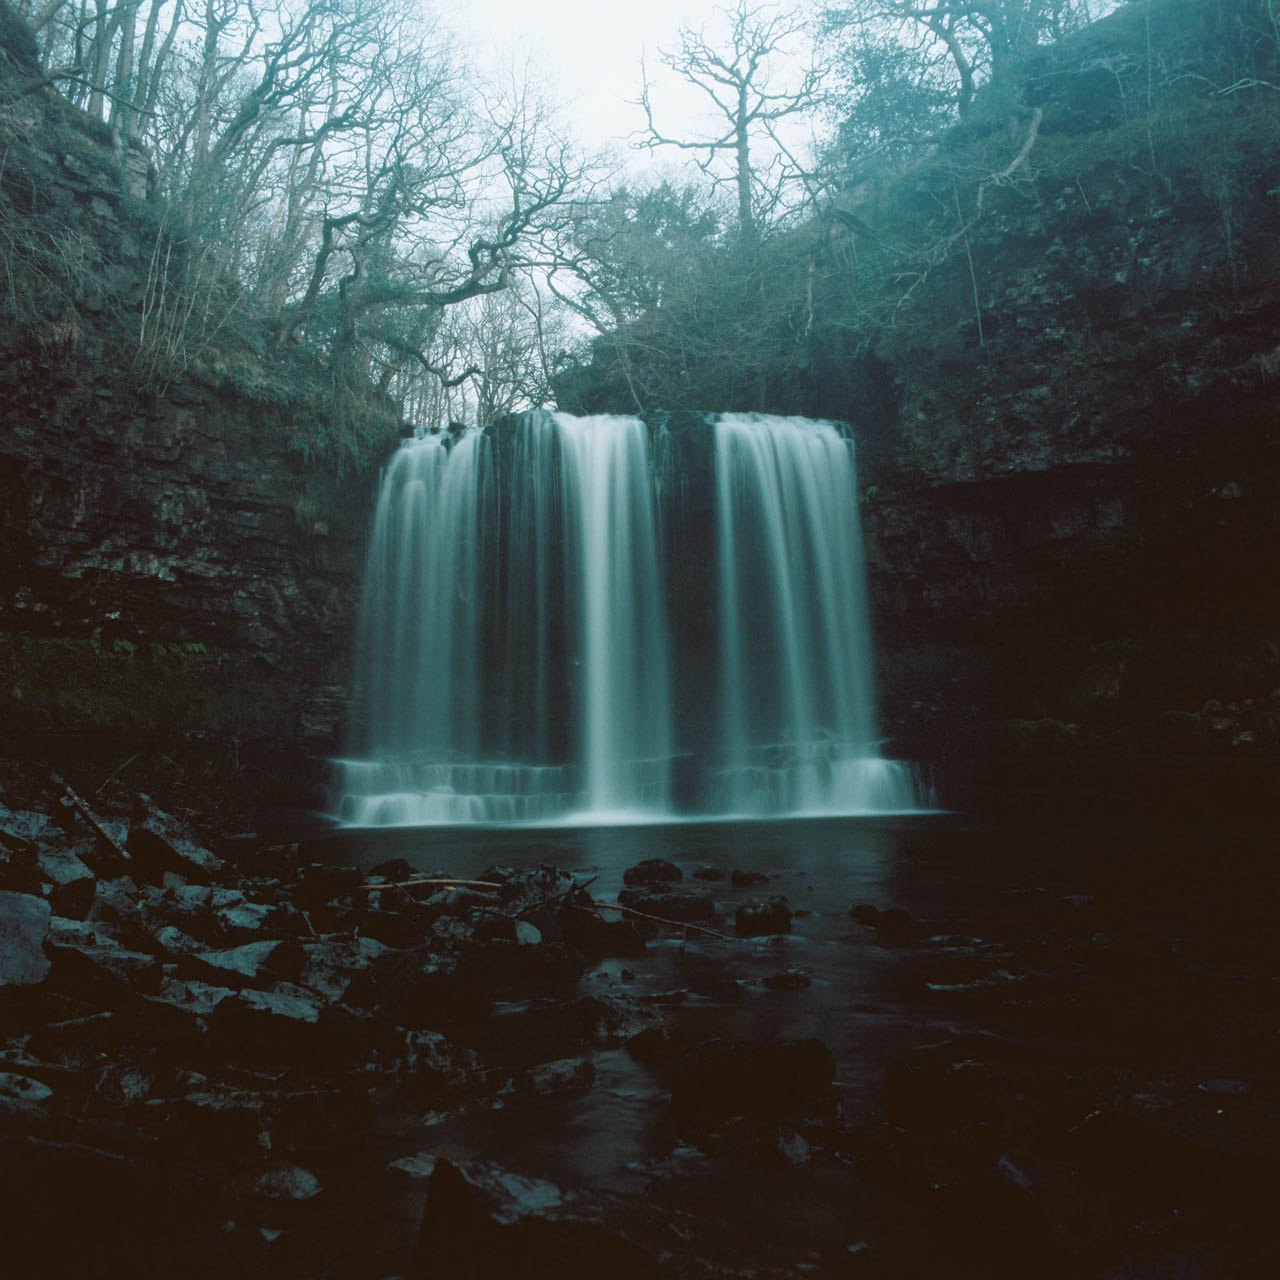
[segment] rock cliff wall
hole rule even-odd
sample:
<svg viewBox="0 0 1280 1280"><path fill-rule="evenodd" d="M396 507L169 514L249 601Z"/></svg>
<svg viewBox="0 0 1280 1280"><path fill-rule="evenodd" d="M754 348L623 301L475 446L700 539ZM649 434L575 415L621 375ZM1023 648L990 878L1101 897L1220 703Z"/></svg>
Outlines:
<svg viewBox="0 0 1280 1280"><path fill-rule="evenodd" d="M871 589L880 637L886 721L910 753L939 762L954 797L1045 785L1078 794L1079 769L1111 796L1128 790L1149 806L1180 802L1181 771L1207 770L1206 802L1222 802L1227 774L1258 799L1280 744L1280 552L1280 147L1280 112L1274 90L1250 82L1260 57L1274 69L1277 37L1257 4L1172 0L1127 8L1029 67L1017 88L1018 109L960 129L945 153L862 210L868 223L946 206L955 172L991 174L963 234L939 220L940 260L900 322L884 331L854 379L842 415L858 426ZM1025 147L1025 161L998 181L993 176ZM1160 780L1140 777L1158 756Z"/></svg>
<svg viewBox="0 0 1280 1280"><path fill-rule="evenodd" d="M261 800L302 807L323 798L317 771L303 759L334 750L341 712L336 680L345 679L371 476L347 473L340 479L303 459L319 397L290 399L269 386L236 385L212 354L184 369L159 369L159 349L140 342L140 325L156 318L154 230L162 212L147 200L145 157L122 153L50 93L0 102L0 219L11 288L0 310L0 336L7 356L0 370L0 717L9 754L84 754L102 775L126 763L150 786L173 787L166 801L207 811L226 805L244 822Z"/></svg>

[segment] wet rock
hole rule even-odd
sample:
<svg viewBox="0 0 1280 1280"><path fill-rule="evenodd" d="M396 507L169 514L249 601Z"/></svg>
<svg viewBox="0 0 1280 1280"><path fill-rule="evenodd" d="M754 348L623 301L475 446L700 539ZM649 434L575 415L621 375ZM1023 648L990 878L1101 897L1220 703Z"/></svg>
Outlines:
<svg viewBox="0 0 1280 1280"><path fill-rule="evenodd" d="M94 1087L94 1099L109 1108L118 1110L130 1108L142 1103L151 1095L156 1086L158 1075L153 1066L146 1060L131 1061L114 1061L98 1074Z"/></svg>
<svg viewBox="0 0 1280 1280"><path fill-rule="evenodd" d="M440 1033L433 1031L409 1031L405 1036L401 1060L401 1077L406 1096L421 1105L432 1106L473 1092L479 1085L480 1067L478 1056L474 1050L453 1043Z"/></svg>
<svg viewBox="0 0 1280 1280"><path fill-rule="evenodd" d="M675 1005L685 1003L689 997L689 991L681 988L640 995L636 997L637 1002L646 1005Z"/></svg>
<svg viewBox="0 0 1280 1280"><path fill-rule="evenodd" d="M48 902L33 895L3 890L0 894L0 987L41 983L48 973L51 966L41 947L49 929L52 912Z"/></svg>
<svg viewBox="0 0 1280 1280"><path fill-rule="evenodd" d="M471 990L457 955L442 955L429 948L421 947L411 951L389 951L353 977L344 994L344 1002L353 1008L380 1011L405 1027L430 1027L476 1009L483 1001L479 994Z"/></svg>
<svg viewBox="0 0 1280 1280"><path fill-rule="evenodd" d="M637 1035L641 1031L659 1026L662 1019L655 1011L627 998L589 995L580 997L565 1008L574 1032L580 1037L604 1043L616 1043Z"/></svg>
<svg viewBox="0 0 1280 1280"><path fill-rule="evenodd" d="M739 936L753 936L777 934L790 931L792 914L785 897L776 896L769 899L755 899L742 904L735 910L735 928Z"/></svg>
<svg viewBox="0 0 1280 1280"><path fill-rule="evenodd" d="M131 868L134 875L152 884L161 885L167 872L192 883L207 884L222 870L222 860L172 829L162 831L151 825L132 827L123 845L131 860Z"/></svg>
<svg viewBox="0 0 1280 1280"><path fill-rule="evenodd" d="M288 1163L276 1163L265 1169L247 1174L239 1181L236 1188L241 1194L269 1201L296 1202L310 1200L320 1194L322 1187L320 1180L315 1174L300 1166Z"/></svg>
<svg viewBox="0 0 1280 1280"><path fill-rule="evenodd" d="M657 892L641 888L626 888L617 895L619 903L636 911L670 922L683 923L714 922L717 917L714 900L709 894L669 892Z"/></svg>
<svg viewBox="0 0 1280 1280"><path fill-rule="evenodd" d="M475 938L480 941L493 941L516 942L516 918L492 911L479 914L473 927Z"/></svg>
<svg viewBox="0 0 1280 1280"><path fill-rule="evenodd" d="M360 896L352 926L362 935L373 938L389 947L411 948L423 945L430 934L430 926L438 913L422 906L404 888L375 889ZM296 911L296 922L289 924L289 931L303 936L313 933L313 922L308 924L308 917Z"/></svg>
<svg viewBox="0 0 1280 1280"><path fill-rule="evenodd" d="M365 970L389 951L386 946L372 938L326 938L313 943L300 944L305 961L298 974L300 984L323 995L331 1001L341 1000L355 975Z"/></svg>
<svg viewBox="0 0 1280 1280"><path fill-rule="evenodd" d="M646 935L652 936L653 929L634 919L608 920L593 909L567 906L561 912L561 930L564 940L593 963L607 956L635 956L644 954Z"/></svg>
<svg viewBox="0 0 1280 1280"><path fill-rule="evenodd" d="M769 878L767 874L761 872L741 869L734 869L730 875L730 882L737 887L755 887L767 883Z"/></svg>
<svg viewBox="0 0 1280 1280"><path fill-rule="evenodd" d="M11 1134L20 1137L41 1133L47 1130L51 1117L51 1104L54 1098L54 1090L44 1083L29 1076L8 1071L0 1071L0 1136Z"/></svg>
<svg viewBox="0 0 1280 1280"><path fill-rule="evenodd" d="M456 915L440 915L434 921L431 928L432 935L438 942L447 946L455 946L471 939L475 933L469 922ZM521 922L525 926L526 934L524 939L519 938L519 926L516 930L517 941L529 941L528 930L532 929L538 936L530 940L541 941L541 934L531 925Z"/></svg>
<svg viewBox="0 0 1280 1280"><path fill-rule="evenodd" d="M114 1053L116 1014L103 1012L46 1024L33 1031L27 1041L26 1052L28 1056L42 1062L60 1064L82 1070L100 1064Z"/></svg>
<svg viewBox="0 0 1280 1280"><path fill-rule="evenodd" d="M911 920L909 914L901 908L882 909L870 904L855 903L850 908L848 915L857 922L875 929L890 938L902 938L908 935L911 929Z"/></svg>
<svg viewBox="0 0 1280 1280"><path fill-rule="evenodd" d="M137 951L146 951L153 947L153 930L139 905L139 891L136 883L129 875L106 878L99 876L94 903L88 917L92 921L109 925L121 944Z"/></svg>
<svg viewBox="0 0 1280 1280"><path fill-rule="evenodd" d="M590 963L611 956L630 956L644 953L646 940L644 933L633 919L607 919L594 907L569 900L562 908L559 915L560 928L565 942L579 951Z"/></svg>
<svg viewBox="0 0 1280 1280"><path fill-rule="evenodd" d="M627 1053L637 1061L660 1070L672 1069L680 1059L692 1051L698 1042L694 1033L686 1028L659 1024L644 1028L633 1035L626 1041Z"/></svg>
<svg viewBox="0 0 1280 1280"><path fill-rule="evenodd" d="M166 925L156 930L154 937L155 944L171 957L177 957L201 951L205 947L205 943L185 933L178 926Z"/></svg>
<svg viewBox="0 0 1280 1280"><path fill-rule="evenodd" d="M514 934L514 941L521 945L535 945L542 942L542 932L531 922L524 920L519 920L515 923Z"/></svg>
<svg viewBox="0 0 1280 1280"><path fill-rule="evenodd" d="M233 1061L306 1063L323 1068L353 1056L352 1040L358 1033L355 1027L328 1023L322 997L286 982L267 989L245 988L220 1001L206 1019L219 1050Z"/></svg>
<svg viewBox="0 0 1280 1280"><path fill-rule="evenodd" d="M38 843L50 839L53 825L47 816L35 811L10 809L0 803L0 849L6 849L12 852L34 852Z"/></svg>
<svg viewBox="0 0 1280 1280"><path fill-rule="evenodd" d="M48 948L52 965L49 979L59 989L86 997L110 1001L131 993L154 995L160 994L163 973L161 962L154 955L130 950L110 942L101 942L90 947L69 943Z"/></svg>
<svg viewBox="0 0 1280 1280"><path fill-rule="evenodd" d="M792 991L807 989L812 985L812 979L806 970L792 968L769 976L763 979L762 985L771 990Z"/></svg>
<svg viewBox="0 0 1280 1280"><path fill-rule="evenodd" d="M567 896L575 887L577 882L571 874L559 868L543 864L534 868L490 867L481 873L480 880L499 884L497 895L503 909L511 914L521 914L533 908L555 903ZM473 906L493 906L493 891L472 890L462 900ZM461 890L453 892L461 897Z"/></svg>
<svg viewBox="0 0 1280 1280"><path fill-rule="evenodd" d="M672 1078L672 1110L679 1125L697 1125L730 1115L769 1117L799 1114L814 1106L829 1104L835 1064L829 1049L817 1039L771 1042L717 1040L700 1043L679 1058Z"/></svg>
<svg viewBox="0 0 1280 1280"><path fill-rule="evenodd" d="M218 936L232 942L245 942L259 938L272 922L277 912L273 905L257 902L241 901L217 908L212 912L213 924Z"/></svg>
<svg viewBox="0 0 1280 1280"><path fill-rule="evenodd" d="M579 1095L589 1092L595 1085L596 1073L593 1064L587 1058L568 1058L538 1065L522 1072L518 1080L518 1088L523 1092L541 1096Z"/></svg>
<svg viewBox="0 0 1280 1280"><path fill-rule="evenodd" d="M307 954L295 940L265 940L216 951L200 951L178 957L176 976L223 986L242 987L253 986L266 987L281 980L298 979L307 960Z"/></svg>
<svg viewBox="0 0 1280 1280"><path fill-rule="evenodd" d="M397 882L413 879L415 873L411 865L404 858L397 858L380 863L373 867L369 873L369 879L377 878L393 884Z"/></svg>
<svg viewBox="0 0 1280 1280"><path fill-rule="evenodd" d="M576 1193L542 1180L527 1178L485 1161L459 1164L440 1158L433 1172L410 1277L414 1280L462 1280L469 1277L503 1276L516 1280L533 1280L537 1277L607 1275L614 1280L661 1280L679 1275L716 1276L717 1268L704 1259L699 1236L687 1214L648 1201L604 1192Z"/></svg>
<svg viewBox="0 0 1280 1280"><path fill-rule="evenodd" d="M429 1178L434 1171L438 1158L429 1152L419 1152L390 1162L386 1167L386 1171L393 1176L413 1181Z"/></svg>
<svg viewBox="0 0 1280 1280"><path fill-rule="evenodd" d="M741 1115L736 1115L715 1123L713 1127L700 1128L696 1137L697 1147L707 1154L768 1168L804 1165L811 1159L811 1147L803 1136L791 1128Z"/></svg>
<svg viewBox="0 0 1280 1280"><path fill-rule="evenodd" d="M729 871L722 866L705 864L697 868L693 874L695 879L707 881L723 881L729 878Z"/></svg>
<svg viewBox="0 0 1280 1280"><path fill-rule="evenodd" d="M683 873L675 864L668 860L660 858L653 858L642 861L624 872L624 883L629 886L658 884L683 881Z"/></svg>
<svg viewBox="0 0 1280 1280"><path fill-rule="evenodd" d="M37 862L41 875L52 886L48 896L50 906L56 915L74 919L85 919L92 907L97 887L97 878L87 865L67 849L47 849L37 853Z"/></svg>
<svg viewBox="0 0 1280 1280"><path fill-rule="evenodd" d="M366 881L363 873L353 866L337 866L321 863L313 863L303 868L295 889L297 904L303 908L324 904L359 890Z"/></svg>
<svg viewBox="0 0 1280 1280"><path fill-rule="evenodd" d="M0 1071L0 1098L12 1100L16 1099L27 1103L42 1104L48 1101L53 1095L53 1088L30 1076L9 1071Z"/></svg>
<svg viewBox="0 0 1280 1280"><path fill-rule="evenodd" d="M166 977L162 982L161 991L154 999L156 1003L189 1016L194 1020L208 1014L223 1000L235 994L235 989L227 986L189 979L184 980Z"/></svg>
<svg viewBox="0 0 1280 1280"><path fill-rule="evenodd" d="M238 1164L255 1158L270 1147L270 1117L265 1095L250 1091L220 1089L216 1087L192 1090L176 1101L170 1111L175 1147L189 1158L212 1158Z"/></svg>

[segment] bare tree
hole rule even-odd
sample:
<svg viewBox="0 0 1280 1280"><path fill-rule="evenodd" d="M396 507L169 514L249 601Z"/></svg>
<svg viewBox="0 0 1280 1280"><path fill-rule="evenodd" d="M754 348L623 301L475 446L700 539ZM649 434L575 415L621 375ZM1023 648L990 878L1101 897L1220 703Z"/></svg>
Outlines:
<svg viewBox="0 0 1280 1280"><path fill-rule="evenodd" d="M841 3L819 5L819 25L826 35L842 38L847 53L857 58L888 43L913 54L914 66L908 73L914 78L935 79L940 73L950 85L955 109L961 116L968 112L982 81L1001 75L1006 68L1046 39L1055 39L1117 7L1120 0L845 0Z"/></svg>
<svg viewBox="0 0 1280 1280"><path fill-rule="evenodd" d="M647 148L672 147L692 154L701 170L717 184L731 181L736 191L738 227L746 240L758 239L762 220L768 220L778 206L782 181L797 174L783 162L771 180L769 164L761 165L758 144L767 136L779 148L778 127L784 119L815 107L820 75L814 67L803 68L798 86L780 88L779 62L805 28L801 17L780 12L772 5L739 0L733 8L719 11L729 24L724 42L716 41L704 31L681 30L679 49L660 52L660 60L703 93L710 103L717 126L711 137L688 138L672 136L657 125L648 77L642 62L643 87L639 103L646 115L646 132L637 145Z"/></svg>

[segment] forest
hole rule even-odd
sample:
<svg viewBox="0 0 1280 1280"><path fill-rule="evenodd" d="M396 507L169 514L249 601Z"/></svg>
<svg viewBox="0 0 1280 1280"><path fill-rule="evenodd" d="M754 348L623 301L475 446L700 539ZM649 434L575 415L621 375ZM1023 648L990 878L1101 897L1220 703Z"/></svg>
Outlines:
<svg viewBox="0 0 1280 1280"><path fill-rule="evenodd" d="M1232 29L1228 58L1208 76L1185 66L1203 37L1178 5L1078 0L874 0L782 6L739 1L653 56L703 94L709 116L681 131L643 77L634 133L610 154L585 154L552 86L516 69L498 80L476 74L465 45L429 7L372 0L93 0L6 0L2 15L6 97L59 102L69 129L86 120L146 169L145 188L132 211L150 253L142 290L89 289L102 253L52 208L35 243L17 245L21 174L5 174L6 326L46 343L74 327L87 292L129 336L134 377L158 391L191 370L231 386L309 396L318 411L315 449L348 459L380 451L400 420L432 428L547 403L626 410L736 404L829 411L837 370L918 326L921 287L947 264L971 254L984 212L1001 196L1033 197L1038 179L1073 162L1041 123L1056 86L1076 71L1093 77L1099 90L1087 109L1125 115L1159 97L1175 126L1187 103L1232 104L1273 94L1277 20L1267 0L1211 5L1205 20ZM1131 26L1147 27L1148 64L1120 55L1084 30L1118 6ZM879 226L878 210L904 182L925 193L909 221ZM968 319L979 347L985 341L980 307ZM1157 167L1164 138L1140 140Z"/></svg>

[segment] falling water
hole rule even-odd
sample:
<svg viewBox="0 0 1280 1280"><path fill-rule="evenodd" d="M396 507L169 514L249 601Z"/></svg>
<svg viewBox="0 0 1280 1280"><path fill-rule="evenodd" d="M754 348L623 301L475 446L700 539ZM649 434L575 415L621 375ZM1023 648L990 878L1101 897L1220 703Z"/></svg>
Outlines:
<svg viewBox="0 0 1280 1280"><path fill-rule="evenodd" d="M661 595L647 429L640 419L605 417L577 419L557 414L556 419L562 441L566 540L577 579L576 588L584 695L582 741L587 807L594 812L619 812L647 807L666 812L669 803L670 711L667 678L666 629Z"/></svg>
<svg viewBox="0 0 1280 1280"><path fill-rule="evenodd" d="M406 440L387 468L374 517L359 628L351 750L337 765L338 816L355 825L643 820L657 817L877 811L911 808L912 791L904 767L878 757L851 443L831 424L755 416L722 416L694 439L706 479L660 485L644 420L535 412L495 430ZM688 623L712 612L720 624L690 644ZM705 510L710 518L686 528L677 518ZM673 529L698 530L676 546Z"/></svg>
<svg viewBox="0 0 1280 1280"><path fill-rule="evenodd" d="M719 776L721 808L750 815L909 809L913 803L910 777L900 764L877 757L873 685L852 444L832 424L760 415L724 415L715 424L724 767Z"/></svg>

